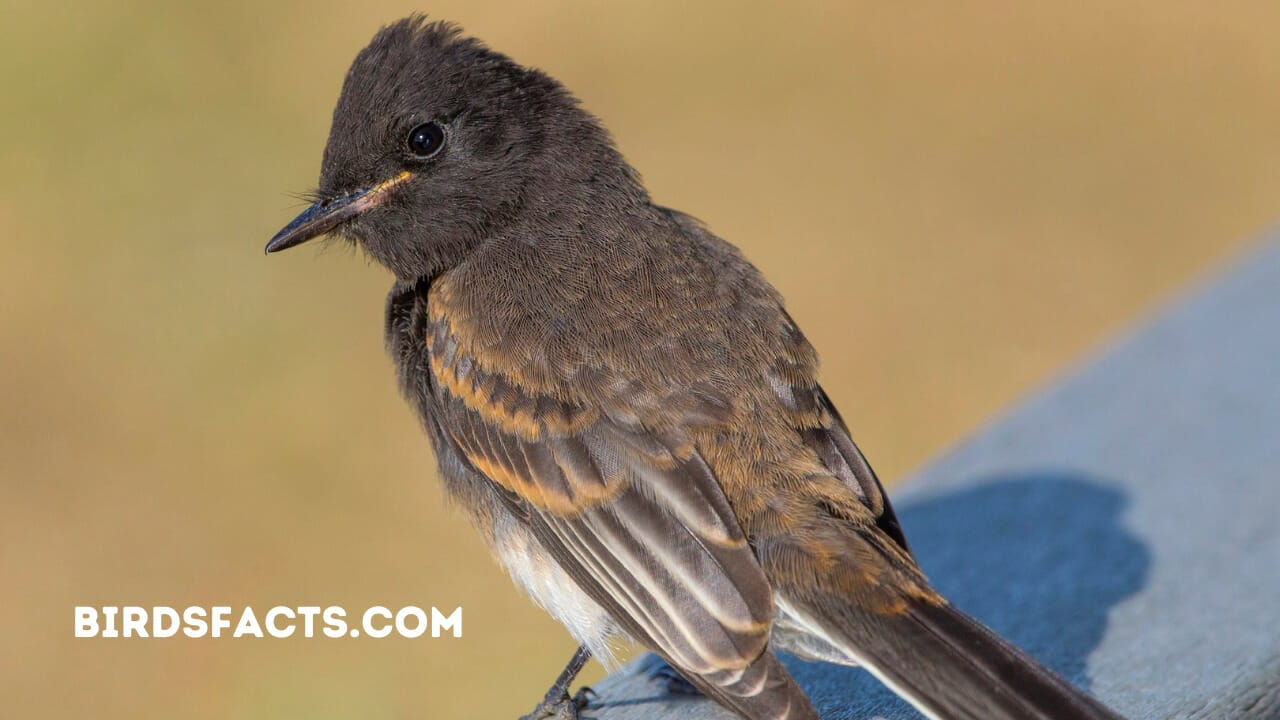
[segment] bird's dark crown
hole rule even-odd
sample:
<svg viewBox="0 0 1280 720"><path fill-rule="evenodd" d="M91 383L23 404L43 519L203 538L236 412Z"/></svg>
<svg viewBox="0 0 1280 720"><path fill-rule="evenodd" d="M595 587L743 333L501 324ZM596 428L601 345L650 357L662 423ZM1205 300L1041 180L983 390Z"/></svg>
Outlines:
<svg viewBox="0 0 1280 720"><path fill-rule="evenodd" d="M608 192L611 206L647 203L647 195L603 128L560 83L538 70L524 67L472 38L464 37L456 26L414 15L383 28L357 56L346 76L324 153L316 204L274 238L268 252L295 245L323 232L336 232L358 242L369 254L404 280L435 274L461 262L475 246L499 236L514 223L601 211L591 195Z"/></svg>

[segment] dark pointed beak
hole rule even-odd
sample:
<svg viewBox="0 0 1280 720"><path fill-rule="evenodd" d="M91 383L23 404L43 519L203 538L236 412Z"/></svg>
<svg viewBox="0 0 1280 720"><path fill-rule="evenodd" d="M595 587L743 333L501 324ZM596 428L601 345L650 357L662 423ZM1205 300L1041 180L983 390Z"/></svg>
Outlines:
<svg viewBox="0 0 1280 720"><path fill-rule="evenodd" d="M265 247L266 254L277 252L303 243L328 232L350 219L384 202L391 190L412 176L409 171L405 171L372 187L356 191L335 199L322 199L311 205L276 234Z"/></svg>

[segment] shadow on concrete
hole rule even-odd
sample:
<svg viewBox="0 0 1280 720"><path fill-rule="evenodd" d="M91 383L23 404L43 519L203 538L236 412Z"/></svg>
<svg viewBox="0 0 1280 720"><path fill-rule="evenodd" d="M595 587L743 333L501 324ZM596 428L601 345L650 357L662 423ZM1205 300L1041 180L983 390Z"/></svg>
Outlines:
<svg viewBox="0 0 1280 720"><path fill-rule="evenodd" d="M897 508L906 533L921 564L935 586L959 608L971 614L1079 686L1089 689L1086 661L1106 632L1109 609L1143 588L1151 562L1148 547L1124 528L1122 515L1129 501L1117 487L1078 473L1047 471L991 477L960 490L904 503ZM864 670L791 660L787 661L826 719L865 720L873 716L892 720L921 717L908 705L897 699Z"/></svg>

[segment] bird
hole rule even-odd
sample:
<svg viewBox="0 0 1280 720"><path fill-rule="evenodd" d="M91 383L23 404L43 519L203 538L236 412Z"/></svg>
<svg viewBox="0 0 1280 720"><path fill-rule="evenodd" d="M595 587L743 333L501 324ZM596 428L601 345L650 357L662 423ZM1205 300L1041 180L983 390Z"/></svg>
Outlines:
<svg viewBox="0 0 1280 720"><path fill-rule="evenodd" d="M592 656L610 663L619 642L634 642L658 655L677 680L747 720L813 720L818 712L778 655L863 667L930 718L953 720L1117 718L1116 714L950 604L926 580L881 483L818 380L818 354L789 314L779 293L741 251L690 215L656 204L601 122L560 82L491 48L454 25L416 14L382 27L353 61L336 103L313 203L272 238L265 249L272 254L326 234L349 241L395 276L385 307L385 338L402 394L421 421L435 454L445 494L467 515L499 563L534 602L565 626L580 647L528 718L576 718L592 701L589 693L568 694L577 673Z"/></svg>

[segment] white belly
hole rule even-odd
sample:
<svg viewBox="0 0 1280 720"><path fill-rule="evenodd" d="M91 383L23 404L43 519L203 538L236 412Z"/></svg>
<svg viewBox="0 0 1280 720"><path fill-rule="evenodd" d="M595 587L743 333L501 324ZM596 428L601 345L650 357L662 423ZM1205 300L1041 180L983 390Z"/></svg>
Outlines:
<svg viewBox="0 0 1280 720"><path fill-rule="evenodd" d="M499 522L493 530L502 539L494 544L495 554L514 581L541 607L564 626L579 643L589 649L594 657L609 669L615 668L615 643L627 639L607 612L580 590L574 581L532 537L524 527L511 519L506 522Z"/></svg>

